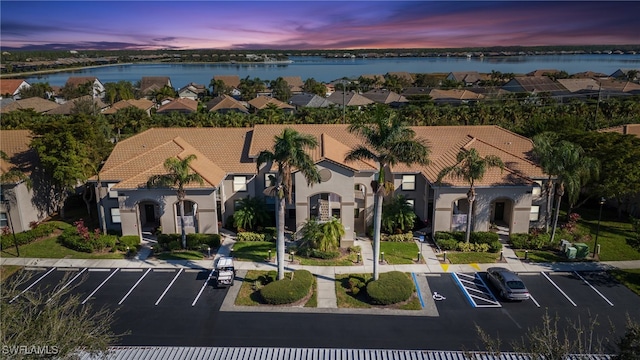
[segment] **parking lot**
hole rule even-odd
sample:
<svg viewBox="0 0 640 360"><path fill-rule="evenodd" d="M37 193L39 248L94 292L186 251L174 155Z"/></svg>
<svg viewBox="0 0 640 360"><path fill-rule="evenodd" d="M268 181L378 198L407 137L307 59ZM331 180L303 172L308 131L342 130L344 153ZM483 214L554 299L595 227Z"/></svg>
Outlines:
<svg viewBox="0 0 640 360"><path fill-rule="evenodd" d="M43 294L47 300L64 293L80 295L82 304L90 304L97 307L105 306L112 307L119 307L123 310L130 308L140 309L151 308L163 308L180 309L204 307L218 309L222 303L227 291L223 288L217 289L207 280L211 274L210 270L198 269L150 268L146 269L136 268L103 268L28 268L24 271L28 277L18 288L22 291L33 291Z"/></svg>
<svg viewBox="0 0 640 360"><path fill-rule="evenodd" d="M519 302L506 302L498 296L498 292L488 281L484 272L470 273L454 273L428 274L427 279L431 290L446 298L435 302L439 310L445 310L465 308L528 308L545 308L566 311L566 308L577 308L604 309L608 308L629 309L635 309L640 303L638 296L612 278L605 272L528 272L518 274L531 294L530 300Z"/></svg>

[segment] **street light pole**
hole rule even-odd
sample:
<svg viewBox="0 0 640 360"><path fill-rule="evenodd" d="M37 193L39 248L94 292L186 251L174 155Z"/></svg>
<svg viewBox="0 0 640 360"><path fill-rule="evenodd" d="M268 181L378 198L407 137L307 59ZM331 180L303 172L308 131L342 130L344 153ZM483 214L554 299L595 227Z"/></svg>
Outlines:
<svg viewBox="0 0 640 360"><path fill-rule="evenodd" d="M599 204L600 204L599 214L597 226L596 234L593 252L593 258L595 259L597 252L598 244L598 240L600 225L602 213L602 207L606 200L603 196L600 200Z"/></svg>

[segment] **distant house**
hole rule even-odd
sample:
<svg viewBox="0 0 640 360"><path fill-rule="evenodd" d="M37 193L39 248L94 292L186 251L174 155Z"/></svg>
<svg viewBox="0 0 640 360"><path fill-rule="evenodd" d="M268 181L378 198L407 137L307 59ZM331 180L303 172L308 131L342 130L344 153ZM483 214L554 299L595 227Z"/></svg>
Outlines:
<svg viewBox="0 0 640 360"><path fill-rule="evenodd" d="M0 108L0 113L7 113L12 111L23 110L31 109L37 113L46 113L60 106L60 105L55 102L41 98L37 97L33 97L31 98L16 100L8 104L4 105Z"/></svg>
<svg viewBox="0 0 640 360"><path fill-rule="evenodd" d="M372 82L371 88L376 89L377 89L381 88L385 81L384 75L380 74L364 74L359 77L359 79L361 78Z"/></svg>
<svg viewBox="0 0 640 360"><path fill-rule="evenodd" d="M399 107L408 104L408 100L403 96L392 91L381 89L375 89L364 93L363 96L377 103L388 105L392 107Z"/></svg>
<svg viewBox="0 0 640 360"><path fill-rule="evenodd" d="M274 105L278 108L286 112L293 112L295 109L295 107L289 104L283 102L274 98L263 96L259 96L247 102L251 107L257 111L265 109L269 107L269 105Z"/></svg>
<svg viewBox="0 0 640 360"><path fill-rule="evenodd" d="M600 84L602 92L604 97L615 96L624 96L640 94L640 85L636 83L629 81L624 81L612 79L604 79L600 80Z"/></svg>
<svg viewBox="0 0 640 360"><path fill-rule="evenodd" d="M388 72L385 77L385 78L391 76L395 76L404 81L409 85L413 85L414 81L414 79L412 75L408 72Z"/></svg>
<svg viewBox="0 0 640 360"><path fill-rule="evenodd" d="M173 88L170 77L162 76L151 76L147 77L142 77L140 83L140 89L139 87L140 93L144 96L150 96L153 92L163 88L163 87L168 86Z"/></svg>
<svg viewBox="0 0 640 360"><path fill-rule="evenodd" d="M530 72L525 75L535 77L550 76L561 72L560 70L554 69L539 69Z"/></svg>
<svg viewBox="0 0 640 360"><path fill-rule="evenodd" d="M315 94L306 93L294 94L289 101L289 104L293 105L296 109L304 107L321 108L328 107L334 104L326 98L319 96Z"/></svg>
<svg viewBox="0 0 640 360"><path fill-rule="evenodd" d="M90 95L86 95L81 97L70 100L46 112L47 114L51 114L66 115L72 114L76 111L76 107L83 102L88 102L92 103L94 108L91 110L98 114L108 107L100 98L94 98Z"/></svg>
<svg viewBox="0 0 640 360"><path fill-rule="evenodd" d="M545 76L525 76L523 77L516 77L511 80L501 87L502 89L513 93L528 93L532 94L545 93L549 93L553 95L558 95L564 93L568 93L567 89L560 84Z"/></svg>
<svg viewBox="0 0 640 360"><path fill-rule="evenodd" d="M339 105L340 107L345 106L356 106L358 107L370 105L375 103L374 101L368 98L354 92L335 91L326 99L333 103Z"/></svg>
<svg viewBox="0 0 640 360"><path fill-rule="evenodd" d="M574 93L587 91L592 92L594 91L597 92L600 90L600 84L597 80L590 78L573 78L569 79L558 79L557 82L567 89L569 92Z"/></svg>
<svg viewBox="0 0 640 360"><path fill-rule="evenodd" d="M26 178L30 178L30 184L20 177L5 179L0 186L0 228L5 228L12 224L14 232L21 232L31 229L30 225L44 220L49 214L50 187L39 167L39 159L35 150L30 149L31 135L29 130L1 130L0 135L0 150L6 155L8 159L0 159L0 174L4 175L12 171L19 173Z"/></svg>
<svg viewBox="0 0 640 360"><path fill-rule="evenodd" d="M248 114L249 112L248 108L240 102L234 98L228 95L222 95L217 97L206 103L206 107L209 112L215 112L224 113L237 112L245 114Z"/></svg>
<svg viewBox="0 0 640 360"><path fill-rule="evenodd" d="M105 94L105 88L104 86L97 77L69 77L65 85L67 87L76 88L87 83L91 83L92 89L92 96L99 98L104 98Z"/></svg>
<svg viewBox="0 0 640 360"><path fill-rule="evenodd" d="M584 71L586 72L582 72L576 73L571 75L571 78L585 78L602 79L607 78L610 76L603 73L596 72L590 71Z"/></svg>
<svg viewBox="0 0 640 360"><path fill-rule="evenodd" d="M485 98L485 96L465 89L452 89L448 90L438 89L432 89L429 93L429 95L434 102L439 103L443 103L460 104L475 101L481 100Z"/></svg>
<svg viewBox="0 0 640 360"><path fill-rule="evenodd" d="M466 86L471 86L478 85L481 81L486 80L487 76L483 75L476 71L468 71L466 72L451 72L447 75L446 80L454 81L459 83L463 83Z"/></svg>
<svg viewBox="0 0 640 360"><path fill-rule="evenodd" d="M194 100L203 99L207 92L207 88L204 85L196 84L192 82L178 90L178 96L181 98L186 98Z"/></svg>
<svg viewBox="0 0 640 360"><path fill-rule="evenodd" d="M20 90L30 88L32 86L24 80L20 79L0 79L0 99L5 98L12 98L17 100L21 98L20 94Z"/></svg>
<svg viewBox="0 0 640 360"><path fill-rule="evenodd" d="M639 138L640 138L640 124L628 124L597 130L600 132L615 132L620 134L624 134L633 135Z"/></svg>
<svg viewBox="0 0 640 360"><path fill-rule="evenodd" d="M197 112L198 108L198 101L190 99L184 98L179 98L171 101L159 107L156 113L160 114L164 114L173 112L182 113L192 113Z"/></svg>
<svg viewBox="0 0 640 360"><path fill-rule="evenodd" d="M282 78L284 79L282 80L286 81L289 86L290 90L293 94L298 94L303 92L303 88L304 84L301 77L299 76L287 76Z"/></svg>
<svg viewBox="0 0 640 360"><path fill-rule="evenodd" d="M145 99L131 99L129 100L122 100L115 103L108 108L103 111L104 114L115 114L118 110L130 107L135 107L140 109L146 112L150 117L151 113L151 109L153 108L154 104L151 100Z"/></svg>
<svg viewBox="0 0 640 360"><path fill-rule="evenodd" d="M624 69L619 69L615 71L615 72L611 74L611 77L618 79L623 79L627 80L636 81L640 78L640 69L632 69L626 68ZM631 77L633 78L629 78L630 76L630 71L632 75Z"/></svg>

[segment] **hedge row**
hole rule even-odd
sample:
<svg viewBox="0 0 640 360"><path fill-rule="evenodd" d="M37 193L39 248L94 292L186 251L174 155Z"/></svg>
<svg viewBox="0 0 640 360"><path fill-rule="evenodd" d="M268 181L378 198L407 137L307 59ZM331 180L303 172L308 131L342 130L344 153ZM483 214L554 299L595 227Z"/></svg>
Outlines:
<svg viewBox="0 0 640 360"><path fill-rule="evenodd" d="M407 233L403 234L397 234L389 235L383 234L381 238L382 238L382 241L395 242L409 242L413 241L413 234L411 233Z"/></svg>
<svg viewBox="0 0 640 360"><path fill-rule="evenodd" d="M219 234L210 234L192 233L186 235L187 250L202 250L203 247L218 248L221 243L221 238ZM158 244L161 251L170 251L182 249L181 240L181 234L160 234L158 237Z"/></svg>
<svg viewBox="0 0 640 360"><path fill-rule="evenodd" d="M499 239L499 234L492 232L472 232L470 235L470 244L478 244L474 246L466 245L464 232L444 232L440 231L435 233L435 239L437 244L440 249L450 251L456 250L463 251L488 251L494 253L496 253L502 250L502 245ZM479 246L480 244L489 246Z"/></svg>
<svg viewBox="0 0 640 360"><path fill-rule="evenodd" d="M20 245L26 245L38 239L51 235L57 229L63 230L72 227L68 223L56 221L43 223L32 229L15 234L15 243L14 241L13 234L1 235L0 238L0 248L3 249L14 246L16 241Z"/></svg>
<svg viewBox="0 0 640 360"><path fill-rule="evenodd" d="M286 278L282 280L271 282L260 289L260 295L267 304L276 305L288 304L293 303L302 299L309 294L314 281L313 275L308 270L297 270L292 273L291 279Z"/></svg>
<svg viewBox="0 0 640 360"><path fill-rule="evenodd" d="M252 232L241 232L237 234L237 236L236 240L239 241L266 241L265 238L265 234L261 234Z"/></svg>
<svg viewBox="0 0 640 360"><path fill-rule="evenodd" d="M388 305L397 303L408 300L413 293L414 289L413 283L406 274L398 271L391 271L393 272L381 273L377 281L370 281L367 285L366 290L373 304L382 305Z"/></svg>

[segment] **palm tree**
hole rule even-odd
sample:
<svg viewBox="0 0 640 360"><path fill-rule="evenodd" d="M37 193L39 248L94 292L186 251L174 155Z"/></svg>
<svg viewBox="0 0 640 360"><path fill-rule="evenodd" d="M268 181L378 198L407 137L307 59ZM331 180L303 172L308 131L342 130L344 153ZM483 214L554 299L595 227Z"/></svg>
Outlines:
<svg viewBox="0 0 640 360"><path fill-rule="evenodd" d="M249 196L238 201L239 208L234 212L233 217L235 227L251 231L255 229L256 226L261 225L267 222L269 218L269 211L263 198L259 197L253 197Z"/></svg>
<svg viewBox="0 0 640 360"><path fill-rule="evenodd" d="M465 241L468 243L470 239L471 227L471 221L473 205L476 197L475 186L475 181L481 181L487 169L493 167L499 167L502 171L505 165L501 159L494 155L488 155L483 158L479 154L476 149L472 148L468 150L462 149L457 155L456 159L457 164L443 168L438 175L437 182L441 182L443 178L449 175L455 178L467 181L471 185L467 194L468 206L468 210Z"/></svg>
<svg viewBox="0 0 640 360"><path fill-rule="evenodd" d="M345 234L344 226L338 218L332 217L332 219L326 222L322 225L321 232L322 236L320 237L318 245L319 249L326 252L327 251L333 250L339 247L340 240Z"/></svg>
<svg viewBox="0 0 640 360"><path fill-rule="evenodd" d="M553 178L558 175L558 163L559 159L556 155L558 147L553 146L558 143L558 137L556 133L551 132L548 132L537 135L533 138L534 146L533 152L538 159L540 165L544 173L549 176L545 185L545 190L547 198L547 206L545 216L545 232L548 233L550 224L552 205L552 199L554 184Z"/></svg>
<svg viewBox="0 0 640 360"><path fill-rule="evenodd" d="M274 186L268 187L264 194L276 197L277 237L276 247L278 267L278 281L284 278L285 243L284 240L284 219L286 200L291 204L292 198L292 188L293 184L292 175L294 168L301 172L305 178L309 186L320 182L320 176L310 155L305 152L305 149L313 149L318 146L318 142L314 136L301 134L290 128L285 128L281 134L275 137L273 150L264 150L259 153L257 160L257 166L258 172L262 164L270 162L275 163L278 169Z"/></svg>
<svg viewBox="0 0 640 360"><path fill-rule="evenodd" d="M150 178L147 183L147 188L158 187L171 187L176 189L180 209L181 231L182 247L186 249L186 239L184 209L184 200L186 196L185 186L194 182L204 185L204 179L197 173L190 172L190 163L196 159L196 155L192 154L183 159L173 158L169 158L164 162L164 166L168 173L167 174L155 175Z"/></svg>
<svg viewBox="0 0 640 360"><path fill-rule="evenodd" d="M382 214L383 197L393 191L393 181L390 168L400 163L408 165L417 164L427 164L430 150L423 140L415 138L415 132L396 116L396 112L390 112L382 107L377 107L374 113L374 117L370 123L354 122L349 127L349 131L357 134L363 138L366 144L355 147L346 155L345 160L349 161L365 159L377 162L379 166L377 177L371 184L374 194L374 256L373 273L374 281L378 280L379 272L380 233Z"/></svg>
<svg viewBox="0 0 640 360"><path fill-rule="evenodd" d="M550 242L553 242L555 236L559 214L560 202L566 190L568 197L570 208L575 204L578 199L582 187L590 178L599 176L599 162L595 159L584 155L584 151L582 147L576 144L566 141L561 141L555 146L556 166L553 170L557 176L556 185L556 206Z"/></svg>

